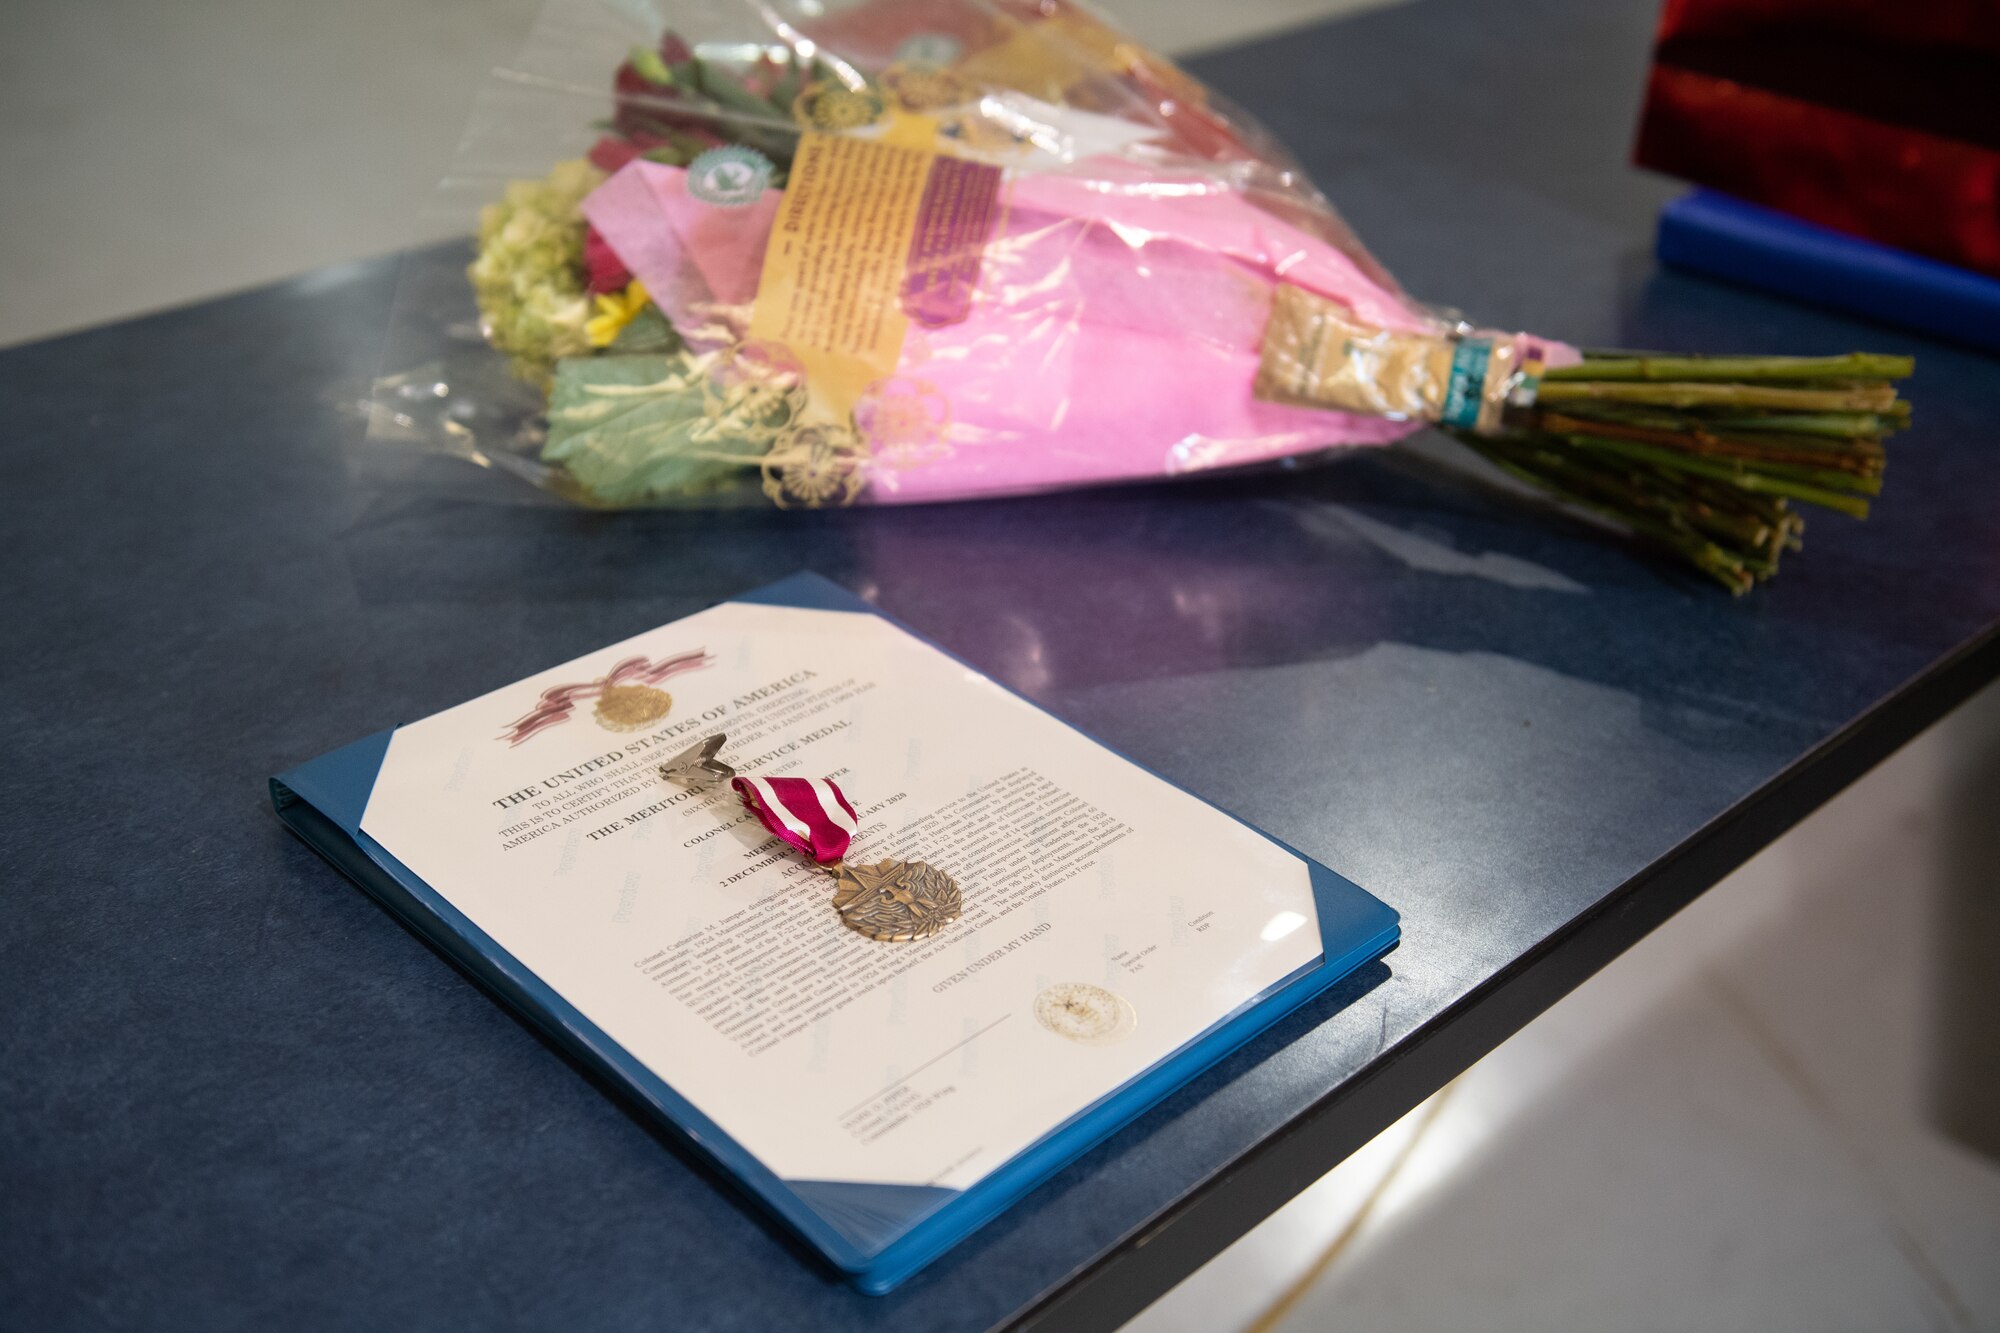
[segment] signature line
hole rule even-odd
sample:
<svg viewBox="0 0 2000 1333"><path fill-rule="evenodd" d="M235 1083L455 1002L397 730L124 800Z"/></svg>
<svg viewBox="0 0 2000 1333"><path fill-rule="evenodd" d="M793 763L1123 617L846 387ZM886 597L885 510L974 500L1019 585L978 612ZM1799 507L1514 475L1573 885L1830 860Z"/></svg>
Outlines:
<svg viewBox="0 0 2000 1333"><path fill-rule="evenodd" d="M838 1119L842 1120L906 1083L920 1073L994 1028L1011 1016L1011 1012L1002 1016L952 1046L875 1093L839 1114Z"/></svg>

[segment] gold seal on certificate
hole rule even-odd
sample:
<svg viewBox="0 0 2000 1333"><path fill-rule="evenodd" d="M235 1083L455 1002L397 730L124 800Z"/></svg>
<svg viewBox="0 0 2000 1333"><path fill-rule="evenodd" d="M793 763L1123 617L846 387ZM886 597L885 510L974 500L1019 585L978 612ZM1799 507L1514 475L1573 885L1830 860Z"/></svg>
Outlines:
<svg viewBox="0 0 2000 1333"><path fill-rule="evenodd" d="M611 685L600 694L594 709L594 719L607 730L623 732L637 731L666 716L672 708L672 696L665 691L647 685Z"/></svg>
<svg viewBox="0 0 2000 1333"><path fill-rule="evenodd" d="M1131 1034L1136 1029L1136 1014L1129 1002L1105 988L1082 982L1067 982L1048 986L1035 997L1034 1006L1035 1018L1047 1030L1078 1043L1096 1045L1116 1042Z"/></svg>

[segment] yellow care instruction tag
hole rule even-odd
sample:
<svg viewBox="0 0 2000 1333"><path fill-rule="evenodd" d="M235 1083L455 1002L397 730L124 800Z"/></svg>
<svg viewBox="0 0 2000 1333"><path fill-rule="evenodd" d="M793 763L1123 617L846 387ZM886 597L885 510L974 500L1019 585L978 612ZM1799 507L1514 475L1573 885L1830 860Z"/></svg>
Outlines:
<svg viewBox="0 0 2000 1333"><path fill-rule="evenodd" d="M909 321L900 298L930 170L937 153L901 142L808 132L803 134L764 259L749 329L750 339L782 344L804 369L814 410L844 422L867 386L895 372Z"/></svg>

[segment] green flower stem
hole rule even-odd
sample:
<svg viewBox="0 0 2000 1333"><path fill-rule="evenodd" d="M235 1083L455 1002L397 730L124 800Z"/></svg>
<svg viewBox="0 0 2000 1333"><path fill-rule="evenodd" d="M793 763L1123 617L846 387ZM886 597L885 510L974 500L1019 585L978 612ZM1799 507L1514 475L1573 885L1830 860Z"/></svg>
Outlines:
<svg viewBox="0 0 2000 1333"><path fill-rule="evenodd" d="M1753 587L1756 578L1740 555L1735 555L1712 542L1652 518L1634 507L1604 502L1571 488L1565 479L1533 466L1502 450L1485 447L1491 441L1467 442L1503 471L1565 503L1596 514L1641 537L1650 540L1685 559L1738 596Z"/></svg>
<svg viewBox="0 0 2000 1333"><path fill-rule="evenodd" d="M1736 502L1712 506L1691 495L1688 477L1641 467L1630 467L1617 460L1594 457L1584 452L1564 449L1557 443L1531 444L1499 440L1483 441L1485 452L1508 455L1518 464L1560 479L1567 489L1586 496L1603 509L1626 513L1674 530L1701 527L1739 556L1765 550L1771 543L1772 529L1763 516Z"/></svg>
<svg viewBox="0 0 2000 1333"><path fill-rule="evenodd" d="M1656 447L1589 436L1560 436L1575 447L1616 454L1662 467L1727 481L1742 488L1817 504L1860 518L1867 517L1868 503L1842 490L1858 490L1865 494L1879 493L1879 480L1852 477L1845 474L1769 466L1755 470L1730 462L1703 458Z"/></svg>
<svg viewBox="0 0 2000 1333"><path fill-rule="evenodd" d="M789 107L779 109L768 99L751 92L729 71L715 62L697 58L697 85L701 93L727 108L761 120L789 114Z"/></svg>
<svg viewBox="0 0 2000 1333"><path fill-rule="evenodd" d="M1736 384L1750 381L1895 380L1912 375L1915 366L1911 357L1864 353L1828 357L1767 357L1685 356L1587 357L1581 365L1546 371L1545 382L1580 381L1716 381Z"/></svg>
<svg viewBox="0 0 2000 1333"><path fill-rule="evenodd" d="M1537 429L1565 437L1590 436L1638 442L1698 455L1739 459L1751 464L1774 463L1879 476L1884 454L1877 443L1857 448L1862 442L1833 441L1808 437L1767 436L1746 438L1713 434L1704 429L1674 430L1661 427L1598 422L1547 412L1536 421Z"/></svg>
<svg viewBox="0 0 2000 1333"><path fill-rule="evenodd" d="M1845 441L1878 440L1907 424L1877 413L1861 412L1814 413L1797 412L1743 413L1709 410L1673 412L1610 402L1581 402L1564 405L1565 415L1680 432L1692 426L1720 434L1757 436L1779 434Z"/></svg>
<svg viewBox="0 0 2000 1333"><path fill-rule="evenodd" d="M1754 384L1725 383L1544 380L1536 397L1539 404L1553 405L1604 400L1676 408L1715 406L1794 409L1813 412L1830 411L1877 412L1888 408L1895 400L1895 389L1888 383L1849 388L1805 389Z"/></svg>

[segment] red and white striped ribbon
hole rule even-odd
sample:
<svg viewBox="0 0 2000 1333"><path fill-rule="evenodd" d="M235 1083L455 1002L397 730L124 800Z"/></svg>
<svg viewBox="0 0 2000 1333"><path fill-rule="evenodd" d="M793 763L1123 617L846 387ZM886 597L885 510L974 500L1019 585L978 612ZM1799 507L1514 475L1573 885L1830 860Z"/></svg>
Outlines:
<svg viewBox="0 0 2000 1333"><path fill-rule="evenodd" d="M704 650L698 649L654 662L643 656L627 658L615 665L609 673L591 682L553 687L542 692L534 708L511 724L501 738L516 746L537 734L567 720L580 700L597 697L611 688L623 685L656 685L673 676L708 666L715 660Z"/></svg>
<svg viewBox="0 0 2000 1333"><path fill-rule="evenodd" d="M845 855L859 823L855 811L837 785L828 779L738 777L732 780L731 787L771 833L821 864L838 863Z"/></svg>

